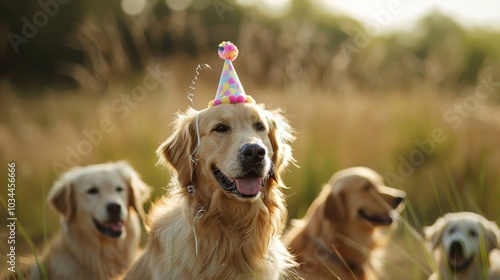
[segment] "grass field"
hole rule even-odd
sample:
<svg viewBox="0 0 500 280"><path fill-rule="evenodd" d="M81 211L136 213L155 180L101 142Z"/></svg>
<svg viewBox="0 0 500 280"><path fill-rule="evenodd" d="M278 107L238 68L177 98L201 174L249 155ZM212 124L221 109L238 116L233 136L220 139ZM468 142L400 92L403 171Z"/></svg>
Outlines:
<svg viewBox="0 0 500 280"><path fill-rule="evenodd" d="M500 213L497 201L500 196L500 106L491 102L487 91L479 86L460 98L427 90L412 89L407 92L348 92L336 95L322 92L291 94L282 90L262 89L247 81L244 88L260 103L266 103L272 108L282 108L296 132L297 139L292 145L298 166L292 166L285 175L290 219L301 217L322 186L336 170L361 164L372 168L385 176L388 185L403 189L408 193L407 206L403 216L408 226L401 226L393 240L409 257L401 256L397 261L409 266L415 278L426 270L413 262L425 258L419 247L417 235L409 235L410 225L419 235L423 226L432 224L437 217L449 211L469 210L483 214L491 220L500 221ZM48 191L60 172L68 167L117 160L127 160L142 176L145 182L154 187L153 199L163 194L169 179L169 172L163 167L156 167L155 148L169 135L175 112L187 109L190 103L185 94L189 80L178 73L149 89L144 82L145 76L120 85L114 85L101 95L92 95L74 91L67 94L48 92L42 95L27 97L17 94L7 85L0 86L0 158L4 167L0 175L1 181L6 183L8 162L16 162L16 216L39 251L43 249L44 241L58 231L58 216L44 201ZM215 82L198 81L195 99L197 109L205 108L215 89ZM17 255L33 255L26 241L18 232ZM3 224L7 217L6 211L1 210L0 240L4 241L8 233ZM5 242L0 245L2 260L8 247ZM6 199L6 187L2 187L1 196Z"/></svg>

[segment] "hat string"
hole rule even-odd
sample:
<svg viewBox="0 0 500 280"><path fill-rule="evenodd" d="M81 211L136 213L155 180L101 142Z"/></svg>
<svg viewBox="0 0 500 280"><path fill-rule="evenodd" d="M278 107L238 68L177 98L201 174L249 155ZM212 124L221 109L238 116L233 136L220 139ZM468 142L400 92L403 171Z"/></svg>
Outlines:
<svg viewBox="0 0 500 280"><path fill-rule="evenodd" d="M190 89L187 93L187 96L190 101L191 101L193 109L194 107L195 109L194 96L195 86L196 80L197 80L201 70L205 69L209 69L212 70L209 64L198 64L195 70L196 73L195 74L194 78L189 86L189 90Z"/></svg>

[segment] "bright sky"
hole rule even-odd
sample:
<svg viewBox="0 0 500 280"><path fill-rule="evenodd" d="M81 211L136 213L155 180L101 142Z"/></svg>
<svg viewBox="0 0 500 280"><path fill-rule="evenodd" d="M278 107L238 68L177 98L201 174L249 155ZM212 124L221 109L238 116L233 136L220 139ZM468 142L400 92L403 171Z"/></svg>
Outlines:
<svg viewBox="0 0 500 280"><path fill-rule="evenodd" d="M500 30L500 0L308 0L316 2L318 6L335 14L350 16L365 24L378 23L377 29L383 32L406 29L410 29L416 21L434 10L439 10L440 12L453 18L462 25L468 27L482 27ZM270 14L278 14L286 10L290 0L237 0L235 1L244 6L249 5L259 4L262 10ZM144 8L147 0L121 0L122 8L127 14L134 15L140 13ZM178 10L184 10L196 0L163 0L171 9ZM205 6L209 6L213 0L204 0Z"/></svg>
<svg viewBox="0 0 500 280"><path fill-rule="evenodd" d="M500 0L310 0L316 2L319 6L335 14L350 16L365 24L371 21L377 20L377 14L379 17L379 22L382 27L382 32L406 29L410 29L416 21L434 10L438 10L442 13L453 18L462 25L468 27L485 27L500 30ZM236 0L243 5L248 5L259 3L264 7L263 10L271 13L278 13L286 8L290 0Z"/></svg>
<svg viewBox="0 0 500 280"><path fill-rule="evenodd" d="M440 12L453 18L462 25L468 27L485 27L500 30L500 0L394 0L315 0L320 4L333 13L348 15L364 23L375 20L377 14L384 18L382 15L387 15L384 11L391 12L390 19L382 22L387 22L384 26L388 31L393 30L399 30L411 27L413 23L433 10L439 10Z"/></svg>

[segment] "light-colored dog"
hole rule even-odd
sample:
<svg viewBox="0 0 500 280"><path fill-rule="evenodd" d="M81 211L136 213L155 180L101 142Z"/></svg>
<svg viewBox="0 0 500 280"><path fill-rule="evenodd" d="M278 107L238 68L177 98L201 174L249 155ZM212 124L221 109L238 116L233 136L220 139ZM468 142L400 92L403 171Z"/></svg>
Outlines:
<svg viewBox="0 0 500 280"><path fill-rule="evenodd" d="M48 195L48 201L61 215L61 233L52 241L41 265L33 268L29 279L43 279L47 278L52 280L103 279L118 279L124 274L138 254L141 231L140 218L144 217L143 203L149 198L150 189L139 177L132 167L125 162L90 165L85 167L76 167L63 174L62 178L55 183Z"/></svg>
<svg viewBox="0 0 500 280"><path fill-rule="evenodd" d="M158 148L158 154L175 172L171 194L158 200L148 215L151 227L149 241L143 254L128 273L126 279L279 279L293 277L292 269L296 264L280 239L287 216L280 174L292 158L289 142L293 140L289 126L279 112L266 110L263 106L252 104L232 104L216 106L201 111L189 110L176 119L173 134Z"/></svg>
<svg viewBox="0 0 500 280"><path fill-rule="evenodd" d="M500 252L499 248L500 236L500 231L496 223L488 220L478 214L470 212L460 212L456 213L449 213L437 219L433 225L424 228L425 236L433 251L433 255L435 259L438 271L429 278L431 279L455 279L459 280L472 279L500 279Z"/></svg>
<svg viewBox="0 0 500 280"><path fill-rule="evenodd" d="M318 197L312 203L303 219L298 221L292 221L292 226L283 239L285 243L296 256L300 265L299 274L306 279L369 279L373 279L374 275L368 264L371 252L377 246L377 229L381 226L390 226L393 222L392 214L396 209L400 211L404 206L402 202L406 195L403 191L385 186L382 177L374 171L365 167L354 167L339 171L333 175Z"/></svg>

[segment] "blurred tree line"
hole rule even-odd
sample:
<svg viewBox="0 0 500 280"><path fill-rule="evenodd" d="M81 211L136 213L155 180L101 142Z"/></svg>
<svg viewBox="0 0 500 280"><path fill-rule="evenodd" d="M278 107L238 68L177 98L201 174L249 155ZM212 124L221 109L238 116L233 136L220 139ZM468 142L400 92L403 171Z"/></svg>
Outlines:
<svg viewBox="0 0 500 280"><path fill-rule="evenodd" d="M127 15L122 8L122 0L99 1L95 0L25 0L21 1L3 1L0 5L0 79L21 88L39 89L44 88L81 88L86 91L97 92L103 91L109 83L126 79L154 61L165 61L180 54L197 60L204 55L213 52L220 40L232 40L242 51L238 63L238 71L263 86L283 88L288 92L302 94L315 90L329 93L359 91L391 91L426 88L433 90L457 93L468 92L478 84L479 77L493 81L500 80L500 72L494 68L500 63L500 32L464 28L437 11L422 19L411 32L402 32L386 35L378 34L385 22L376 18L367 26L352 19L328 14L308 0L292 0L287 12L279 16L270 16L254 6L240 6L232 0L194 0L183 10L172 10L165 1L146 0L144 8L138 15Z"/></svg>

